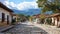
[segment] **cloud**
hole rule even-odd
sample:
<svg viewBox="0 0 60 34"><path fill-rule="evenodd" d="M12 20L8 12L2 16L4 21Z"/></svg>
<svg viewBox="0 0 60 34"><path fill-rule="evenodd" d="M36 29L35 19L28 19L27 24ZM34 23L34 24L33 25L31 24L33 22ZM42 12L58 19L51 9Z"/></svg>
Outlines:
<svg viewBox="0 0 60 34"><path fill-rule="evenodd" d="M37 5L37 3L35 2L23 2L19 4L18 3L17 9L22 9L20 10L27 9L34 8L34 9L38 8Z"/></svg>
<svg viewBox="0 0 60 34"><path fill-rule="evenodd" d="M15 7L16 7L16 4L14 2L10 2L10 6Z"/></svg>
<svg viewBox="0 0 60 34"><path fill-rule="evenodd" d="M10 5L9 1L4 1L3 5L4 4L5 5L9 8L11 8Z"/></svg>
<svg viewBox="0 0 60 34"><path fill-rule="evenodd" d="M4 4L8 7L12 9L16 9L15 8L19 10L32 9L30 8L34 9L38 8L37 5L36 1L28 2L25 1L18 4L14 3L15 2L4 1L5 3Z"/></svg>

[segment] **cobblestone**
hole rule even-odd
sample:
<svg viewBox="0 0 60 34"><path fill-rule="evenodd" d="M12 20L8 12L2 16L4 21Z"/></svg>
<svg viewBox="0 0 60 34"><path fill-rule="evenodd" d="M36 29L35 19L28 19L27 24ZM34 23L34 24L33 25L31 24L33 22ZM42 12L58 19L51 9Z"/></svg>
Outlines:
<svg viewBox="0 0 60 34"><path fill-rule="evenodd" d="M19 34L42 34L40 33L45 34L46 34L48 33L44 30L31 24L29 23L22 23L16 26L12 29L9 30L3 33L8 33Z"/></svg>
<svg viewBox="0 0 60 34"><path fill-rule="evenodd" d="M58 28L54 26L42 24L33 24L37 27L39 27L43 29L47 32L49 33L47 34L60 34L60 28Z"/></svg>
<svg viewBox="0 0 60 34"><path fill-rule="evenodd" d="M13 28L3 33L17 34L60 34L60 28L57 28L54 26L42 24L35 24L29 23L23 22L25 23L21 23Z"/></svg>

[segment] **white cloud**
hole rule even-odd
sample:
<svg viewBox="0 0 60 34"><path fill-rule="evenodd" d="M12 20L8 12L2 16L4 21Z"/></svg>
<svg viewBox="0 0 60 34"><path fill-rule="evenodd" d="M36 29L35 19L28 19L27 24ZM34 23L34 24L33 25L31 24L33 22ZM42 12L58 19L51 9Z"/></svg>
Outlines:
<svg viewBox="0 0 60 34"><path fill-rule="evenodd" d="M19 4L18 3L17 9L22 9L20 10L27 9L34 8L34 9L38 8L36 2L23 2Z"/></svg>
<svg viewBox="0 0 60 34"><path fill-rule="evenodd" d="M15 7L16 7L16 4L14 2L10 2L10 6Z"/></svg>
<svg viewBox="0 0 60 34"><path fill-rule="evenodd" d="M37 5L36 1L31 2L27 2L25 1L18 4L16 4L13 2L5 1L5 3L4 4L8 7L12 9L18 8L16 9L20 10L31 9L31 8L35 9L38 8Z"/></svg>
<svg viewBox="0 0 60 34"><path fill-rule="evenodd" d="M10 4L9 1L4 1L4 4L9 8L11 8L9 4Z"/></svg>

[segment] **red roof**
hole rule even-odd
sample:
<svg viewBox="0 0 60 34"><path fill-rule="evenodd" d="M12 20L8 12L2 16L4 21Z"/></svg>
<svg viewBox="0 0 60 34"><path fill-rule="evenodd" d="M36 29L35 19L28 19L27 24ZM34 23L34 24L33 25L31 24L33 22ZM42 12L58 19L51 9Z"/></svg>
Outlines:
<svg viewBox="0 0 60 34"><path fill-rule="evenodd" d="M60 13L55 13L57 14L52 14L51 17L58 16L60 15Z"/></svg>

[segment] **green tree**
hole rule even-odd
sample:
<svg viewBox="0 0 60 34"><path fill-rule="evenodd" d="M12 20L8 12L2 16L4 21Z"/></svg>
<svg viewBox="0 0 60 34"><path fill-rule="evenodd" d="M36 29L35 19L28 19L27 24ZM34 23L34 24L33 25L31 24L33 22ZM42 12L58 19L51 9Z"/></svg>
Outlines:
<svg viewBox="0 0 60 34"><path fill-rule="evenodd" d="M29 14L28 16L27 14L26 19L29 20L30 16Z"/></svg>
<svg viewBox="0 0 60 34"><path fill-rule="evenodd" d="M41 7L42 9L42 13L44 13L48 11L52 11L54 13L60 13L60 0L48 0L50 1L46 0L38 0L37 3L38 3L38 7Z"/></svg>
<svg viewBox="0 0 60 34"><path fill-rule="evenodd" d="M26 19L26 16L23 14L18 14L20 18L17 19L21 21L22 21Z"/></svg>

